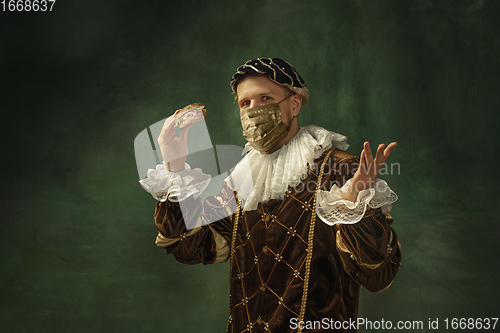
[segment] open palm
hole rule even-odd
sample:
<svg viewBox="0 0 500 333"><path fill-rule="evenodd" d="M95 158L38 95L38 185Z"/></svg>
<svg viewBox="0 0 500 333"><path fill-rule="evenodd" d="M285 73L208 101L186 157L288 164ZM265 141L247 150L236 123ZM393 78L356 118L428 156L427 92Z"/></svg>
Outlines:
<svg viewBox="0 0 500 333"><path fill-rule="evenodd" d="M383 165L389 157L393 149L397 146L397 142L392 142L386 147L385 143L378 146L375 159L373 157L369 143L368 141L364 143L360 158L360 164L358 169L352 179L350 188L347 193L347 199L354 202L356 201L358 193L363 190L370 188L375 181L379 172Z"/></svg>

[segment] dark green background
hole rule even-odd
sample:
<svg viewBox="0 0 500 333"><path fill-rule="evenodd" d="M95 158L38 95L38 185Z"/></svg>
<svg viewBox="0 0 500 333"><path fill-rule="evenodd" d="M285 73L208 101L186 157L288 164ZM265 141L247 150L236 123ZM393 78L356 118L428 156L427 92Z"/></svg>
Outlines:
<svg viewBox="0 0 500 333"><path fill-rule="evenodd" d="M364 139L374 143L395 141L399 144L389 161L401 165L401 174L383 176L400 196L392 211L403 251L403 265L392 287L382 294L362 291L360 316L375 320L420 320L439 319L442 332L446 317L500 317L498 274L499 232L498 210L500 81L500 0L428 1L354 1L122 1L57 0L52 12L0 13L0 91L2 162L0 245L0 331L11 332L224 332L228 307L228 264L183 266L154 245L156 230L153 221L154 199L139 186L132 141L139 132L187 104L200 101L210 110L207 122L213 144L244 144L237 109L227 83L237 66L254 57L280 57L292 63L307 83L311 94L310 103L301 110L300 125L316 124L349 136L350 152L359 156Z"/></svg>

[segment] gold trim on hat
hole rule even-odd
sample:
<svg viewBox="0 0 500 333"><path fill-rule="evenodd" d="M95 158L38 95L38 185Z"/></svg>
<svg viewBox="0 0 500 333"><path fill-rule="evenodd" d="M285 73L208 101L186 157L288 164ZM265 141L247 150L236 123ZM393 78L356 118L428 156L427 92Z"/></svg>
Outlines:
<svg viewBox="0 0 500 333"><path fill-rule="evenodd" d="M284 74L289 77L293 85L294 82L294 79L289 75L285 72L283 70L278 64L274 63L272 59L270 57L269 59L271 62L273 64ZM289 65L293 68L290 64L283 60L283 61Z"/></svg>
<svg viewBox="0 0 500 333"><path fill-rule="evenodd" d="M258 60L264 65L272 70L274 75L274 79L271 79L276 82L277 78L276 80L276 72L274 68L272 68L272 67L261 60L263 58L259 58L256 60ZM268 59L270 58L265 58Z"/></svg>
<svg viewBox="0 0 500 333"><path fill-rule="evenodd" d="M273 71L273 77L268 73L264 71L259 70L250 64L255 60L249 60L244 64L237 68L236 73L232 76L231 85L232 92L236 92L235 85L241 78L234 78L238 74L243 75L247 74L251 75L251 73L244 72L239 69L247 67L251 68L261 75L268 75L269 79L274 82L282 86L286 87L292 91L302 96L302 106L308 103L309 97L309 93L305 83L300 77L291 64L284 60L281 60L289 65L296 77L298 84L302 87L296 87L288 83L281 83L277 81L276 74L276 69L262 61L262 59L268 59L270 63L277 67L281 72L291 79L292 84L295 83L295 79L282 70L279 65L273 62L272 58L257 58L256 60Z"/></svg>

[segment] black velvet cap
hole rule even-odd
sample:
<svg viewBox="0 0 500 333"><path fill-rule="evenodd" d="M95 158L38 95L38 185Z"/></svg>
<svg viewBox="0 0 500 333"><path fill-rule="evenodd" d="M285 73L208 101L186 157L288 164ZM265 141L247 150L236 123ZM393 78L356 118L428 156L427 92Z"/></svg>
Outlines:
<svg viewBox="0 0 500 333"><path fill-rule="evenodd" d="M280 85L288 87L291 90L303 96L302 103L303 105L307 103L309 96L308 90L304 81L291 64L279 58L259 58L257 59L248 61L237 69L230 82L231 89L235 92L238 81L243 76L248 74L255 75L264 74L268 75L271 80Z"/></svg>

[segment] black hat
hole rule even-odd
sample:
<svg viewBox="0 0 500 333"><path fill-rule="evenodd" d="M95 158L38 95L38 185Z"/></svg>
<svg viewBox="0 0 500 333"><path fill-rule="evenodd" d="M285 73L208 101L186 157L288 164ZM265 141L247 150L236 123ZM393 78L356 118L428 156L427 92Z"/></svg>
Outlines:
<svg viewBox="0 0 500 333"><path fill-rule="evenodd" d="M243 66L238 67L230 82L231 89L235 92L238 81L240 78L247 74L259 75L260 74L265 74L269 76L270 80L280 85L285 86L294 92L302 95L302 106L307 103L309 96L308 90L304 81L290 63L278 58L257 58L259 59L247 61Z"/></svg>

